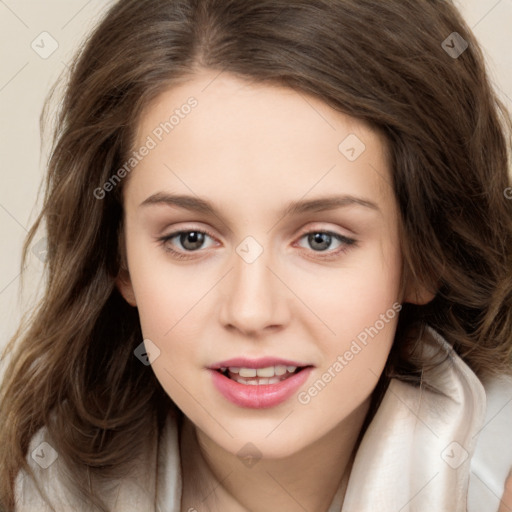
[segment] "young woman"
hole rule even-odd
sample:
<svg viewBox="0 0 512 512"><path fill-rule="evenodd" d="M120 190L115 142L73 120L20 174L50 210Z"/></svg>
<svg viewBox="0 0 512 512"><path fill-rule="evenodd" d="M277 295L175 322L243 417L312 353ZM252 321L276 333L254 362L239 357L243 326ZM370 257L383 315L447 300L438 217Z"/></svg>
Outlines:
<svg viewBox="0 0 512 512"><path fill-rule="evenodd" d="M446 512L512 511L507 476L511 466L512 206L509 175L510 117L490 87L479 44L449 1L297 0L124 0L114 4L76 58L56 125L43 209L25 244L26 252L43 222L48 238L47 285L39 307L11 341L11 360L1 388L0 504L3 510L199 511Z"/></svg>

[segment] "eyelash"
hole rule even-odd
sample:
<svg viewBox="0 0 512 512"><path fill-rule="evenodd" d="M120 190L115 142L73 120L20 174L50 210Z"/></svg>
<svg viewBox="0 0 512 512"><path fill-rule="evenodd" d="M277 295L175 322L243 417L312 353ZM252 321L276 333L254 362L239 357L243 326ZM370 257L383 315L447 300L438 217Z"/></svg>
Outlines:
<svg viewBox="0 0 512 512"><path fill-rule="evenodd" d="M324 234L329 235L344 244L340 248L333 252L329 252L327 255L323 254L326 251L312 251L318 254L321 259L327 260L331 260L342 254L346 253L351 246L357 246L357 240L349 238L334 232L325 230L312 230L302 234L299 238L300 240L312 234ZM176 231L157 239L163 247L165 251L171 254L175 258L179 260L189 260L193 258L193 256L189 256L182 252L172 249L168 244L168 242L179 235L193 232L208 236L213 239L215 238L212 234L204 230L189 229ZM188 251L186 252L192 254L201 250L199 249L195 251Z"/></svg>

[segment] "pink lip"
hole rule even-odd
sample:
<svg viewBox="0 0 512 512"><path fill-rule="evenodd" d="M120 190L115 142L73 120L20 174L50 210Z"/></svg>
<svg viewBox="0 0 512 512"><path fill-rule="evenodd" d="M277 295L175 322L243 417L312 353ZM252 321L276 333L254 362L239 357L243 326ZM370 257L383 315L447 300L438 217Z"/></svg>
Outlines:
<svg viewBox="0 0 512 512"><path fill-rule="evenodd" d="M212 375L213 384L220 393L229 401L240 407L256 409L270 408L279 404L290 398L307 379L314 368L309 366L284 380L274 384L260 385L249 385L241 384L223 375L220 371L213 369L209 369ZM227 361L227 366L235 366L232 361L240 361L240 359ZM242 365L236 364L236 366L241 366L254 368L255 366L247 366L247 361ZM271 366L274 364L269 364L265 361L266 366ZM262 361L263 360L258 360L258 364ZM291 364L294 367L299 365ZM265 366L256 366L257 368Z"/></svg>
<svg viewBox="0 0 512 512"><path fill-rule="evenodd" d="M251 359L240 357L242 358L235 358L217 363L209 367L209 369L216 370L223 368L234 367L253 368L257 369L280 365L302 367L311 366L311 365L299 362L270 357L266 357L258 359Z"/></svg>

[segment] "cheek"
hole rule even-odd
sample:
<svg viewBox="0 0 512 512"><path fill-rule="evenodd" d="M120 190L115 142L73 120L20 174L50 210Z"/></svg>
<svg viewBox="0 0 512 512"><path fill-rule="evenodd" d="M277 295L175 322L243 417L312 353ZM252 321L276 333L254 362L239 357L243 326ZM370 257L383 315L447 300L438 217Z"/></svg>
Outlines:
<svg viewBox="0 0 512 512"><path fill-rule="evenodd" d="M204 347L200 344L206 335L200 333L212 323L211 309L215 305L212 301L215 285L218 281L217 273L211 268L205 267L201 271L191 265L180 265L172 262L163 249L143 247L142 243L138 244L134 243L131 248L129 264L132 282L136 297L140 324L144 339L149 339L158 347L159 355L152 363L152 368L157 378L166 392L178 406L189 411L191 394L201 400L204 385L197 380L198 367L204 359Z"/></svg>
<svg viewBox="0 0 512 512"><path fill-rule="evenodd" d="M215 277L187 270L183 267L166 262L159 262L159 258L155 258L150 265L145 262L150 259L145 254L134 255L130 270L137 301L138 313L144 339L149 339L158 347L159 355L152 363L152 369L167 394L181 409L194 416L190 404L192 395L202 403L207 403L202 396L204 386L197 379L197 365L203 356L201 352L199 328L207 319L202 312L206 302L200 300L215 282Z"/></svg>
<svg viewBox="0 0 512 512"><path fill-rule="evenodd" d="M333 416L339 415L341 410L331 409L328 404L336 403L339 396L344 396L343 402L348 410L368 397L382 372L393 343L400 310L399 295L401 272L401 258L399 250L391 245L387 247L376 246L374 250L360 253L360 258L349 267L333 272L329 269L329 279L320 279L316 276L302 282L300 293L306 294L309 288L308 302L315 309L324 324L315 330L315 339L323 355L319 380L313 388L305 390L303 404L308 403L319 412L331 411ZM315 282L322 285L314 287Z"/></svg>
<svg viewBox="0 0 512 512"><path fill-rule="evenodd" d="M355 337L362 331L378 322L378 328L388 334L393 330L388 327L394 322L386 322L382 327L381 315L387 315L385 320L394 319L397 307L393 308L399 299L402 260L399 249L391 244L385 246L375 243L374 247L358 250L346 258L346 262L338 267L322 268L313 273L302 273L300 279L296 280L294 289L299 297L303 297L305 302L325 327L321 337L317 331L317 338L321 344L324 339L329 340L326 344L326 348L343 349L343 344ZM308 314L308 319L313 317Z"/></svg>

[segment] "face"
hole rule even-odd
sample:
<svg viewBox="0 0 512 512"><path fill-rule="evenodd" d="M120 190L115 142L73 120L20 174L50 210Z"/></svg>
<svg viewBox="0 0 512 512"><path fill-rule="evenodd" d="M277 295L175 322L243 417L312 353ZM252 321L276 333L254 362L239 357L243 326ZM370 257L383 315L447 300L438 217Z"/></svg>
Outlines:
<svg viewBox="0 0 512 512"><path fill-rule="evenodd" d="M206 72L162 94L146 111L140 122L135 149L150 147L129 176L124 192L126 256L129 275L119 276L118 285L127 301L138 308L143 335L153 360L152 369L168 395L203 434L233 454L250 441L268 458L290 455L314 443L367 404L392 345L401 301L399 294L402 262L398 231L398 215L382 138L364 124L332 109L319 100L286 88L251 84L224 73L219 76ZM249 383L251 370L229 376L249 379L243 385L213 369L234 358L245 358L230 367L273 367L269 374L284 380L274 385L267 381ZM298 373L279 376L283 366L298 366Z"/></svg>

